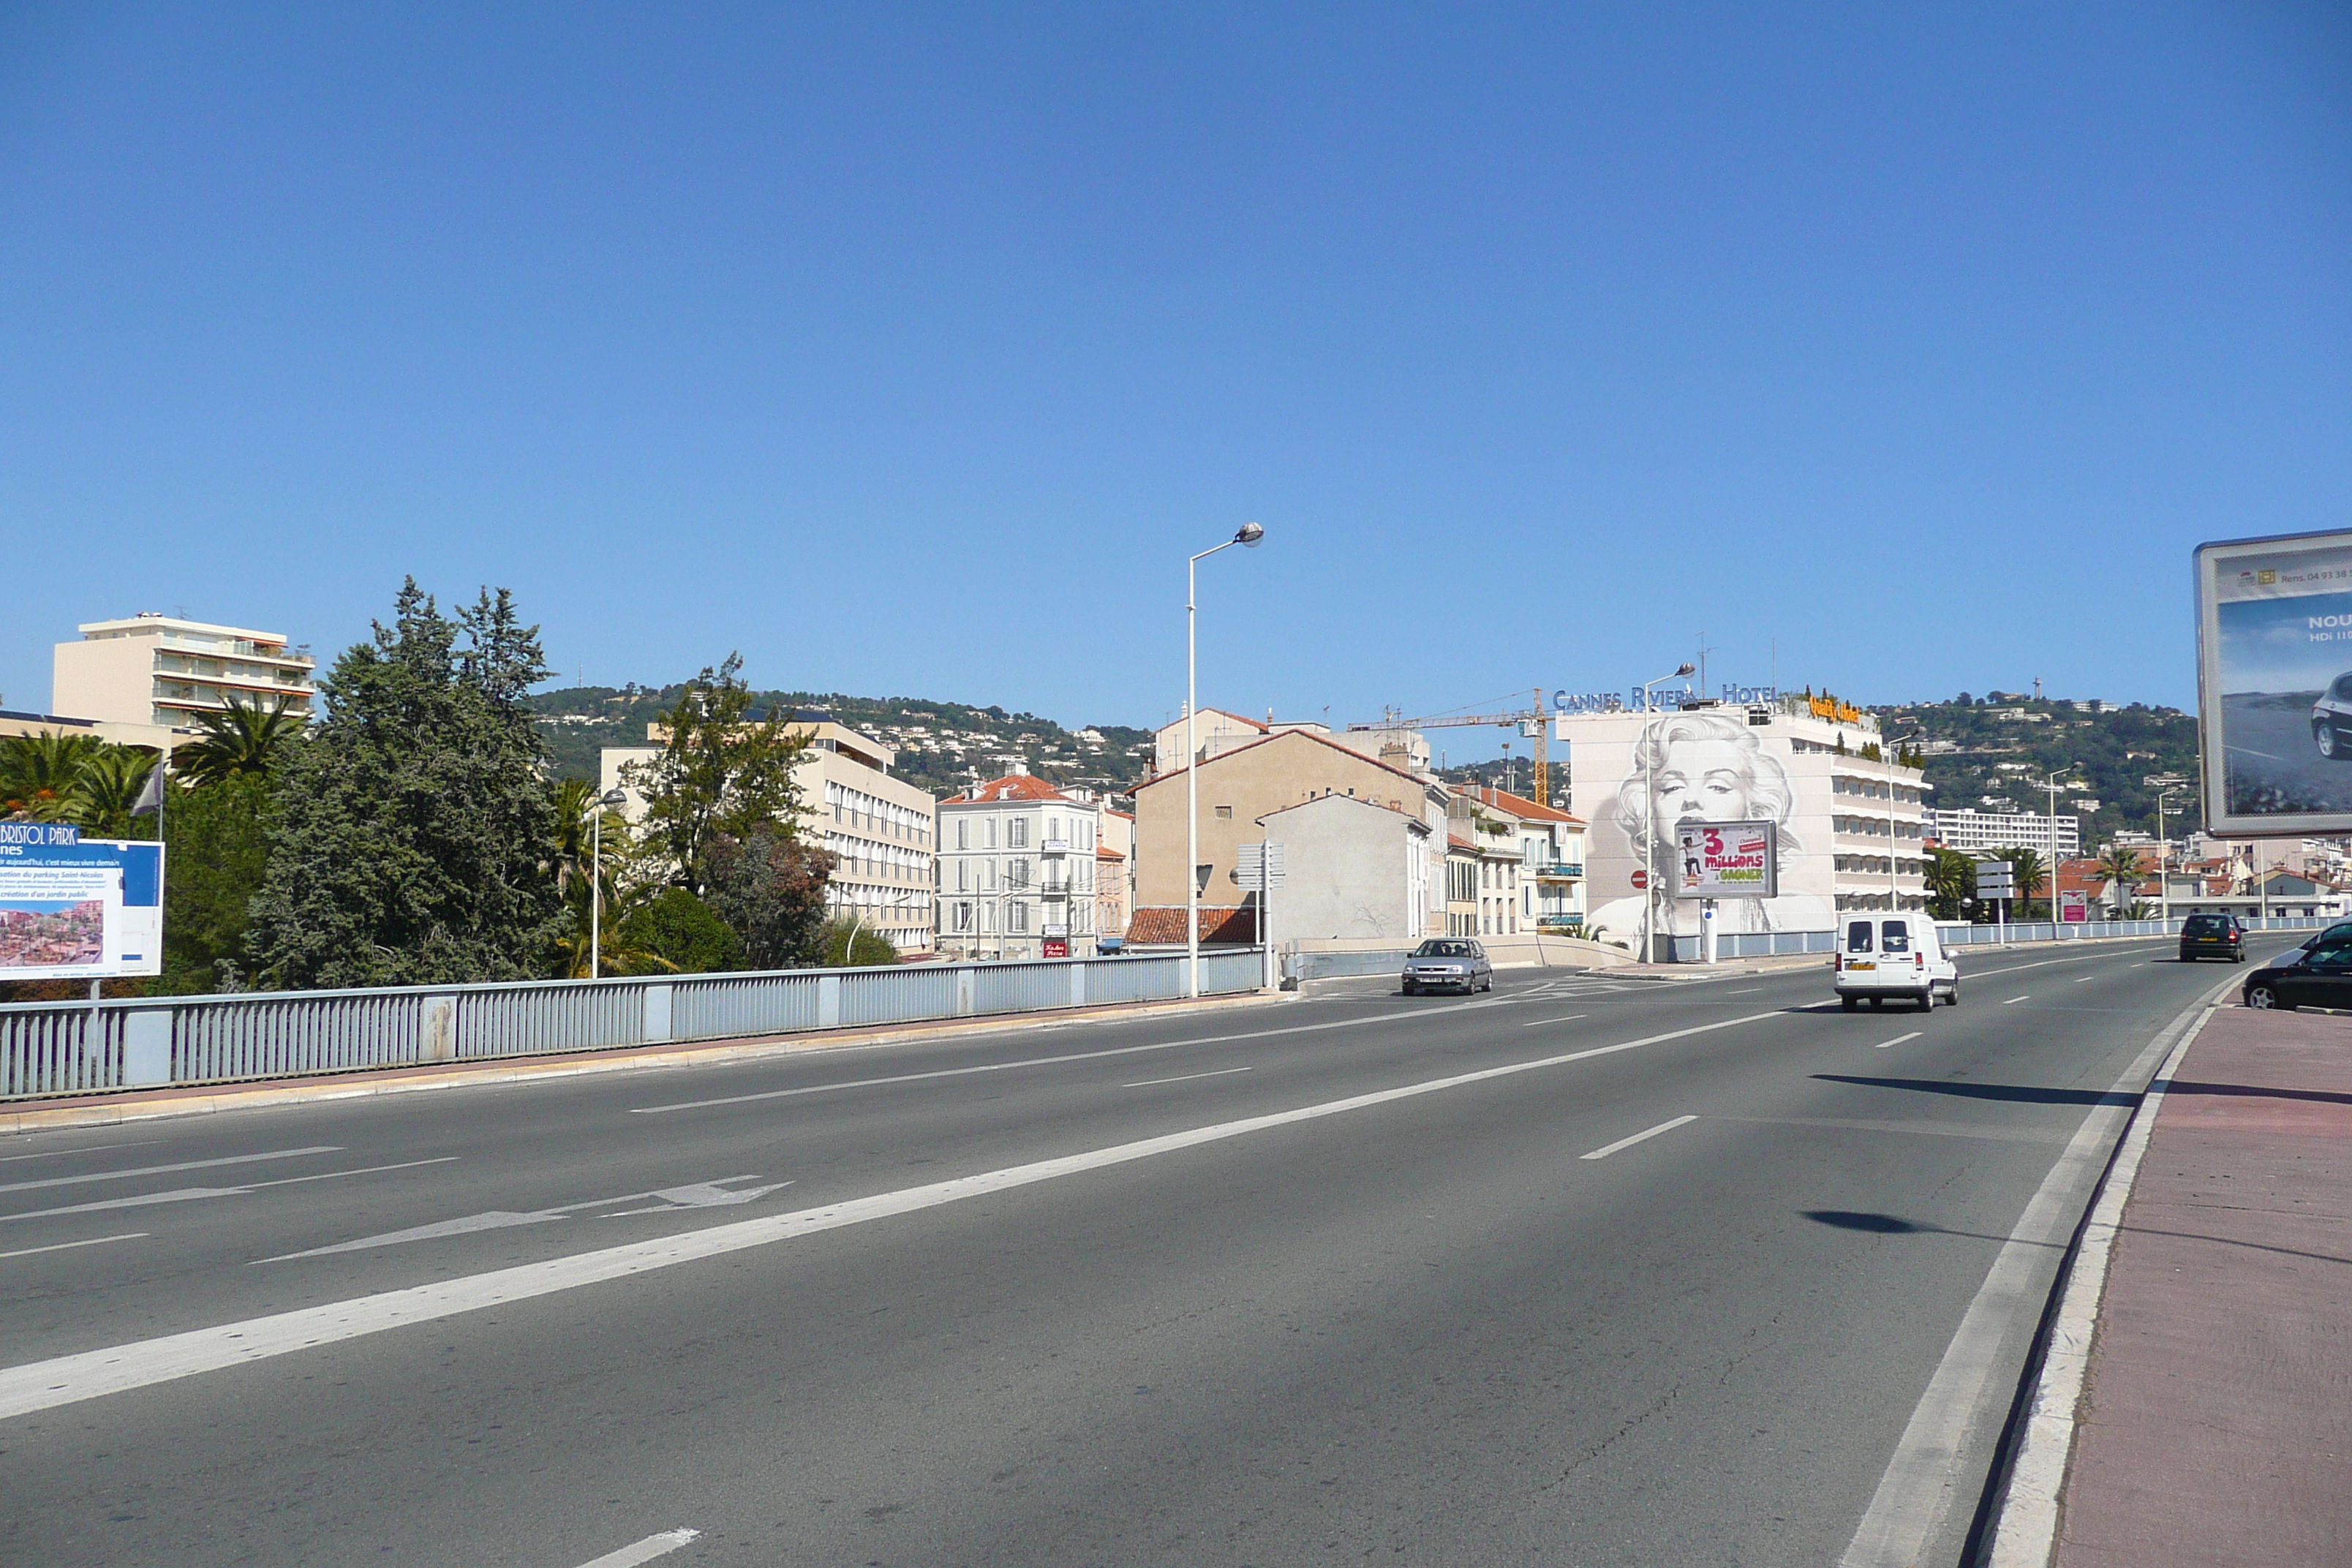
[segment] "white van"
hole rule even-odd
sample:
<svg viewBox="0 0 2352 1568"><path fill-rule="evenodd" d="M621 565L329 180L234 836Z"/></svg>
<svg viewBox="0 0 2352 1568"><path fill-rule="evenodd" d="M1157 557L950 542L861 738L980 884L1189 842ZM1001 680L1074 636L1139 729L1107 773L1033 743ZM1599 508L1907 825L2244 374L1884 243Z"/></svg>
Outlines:
<svg viewBox="0 0 2352 1568"><path fill-rule="evenodd" d="M1852 1012L1864 998L1876 1009L1885 999L1906 998L1923 1010L1931 1009L1938 997L1954 1005L1959 1001L1957 965L1941 946L1932 920L1919 913L1856 914L1842 923L1835 960L1834 989L1844 1009Z"/></svg>

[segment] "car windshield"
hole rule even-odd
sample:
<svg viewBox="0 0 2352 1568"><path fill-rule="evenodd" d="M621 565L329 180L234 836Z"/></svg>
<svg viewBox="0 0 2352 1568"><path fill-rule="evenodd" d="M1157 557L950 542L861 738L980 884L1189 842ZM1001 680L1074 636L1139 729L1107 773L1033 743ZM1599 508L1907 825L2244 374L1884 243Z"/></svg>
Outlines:
<svg viewBox="0 0 2352 1568"><path fill-rule="evenodd" d="M2219 934L2226 930L2226 922L2221 916L2197 916L2189 919L2184 928L2185 934L2205 935Z"/></svg>
<svg viewBox="0 0 2352 1568"><path fill-rule="evenodd" d="M1412 956L1418 958L1444 958L1465 959L1474 956L1470 942L1456 941L1427 941L1413 952Z"/></svg>

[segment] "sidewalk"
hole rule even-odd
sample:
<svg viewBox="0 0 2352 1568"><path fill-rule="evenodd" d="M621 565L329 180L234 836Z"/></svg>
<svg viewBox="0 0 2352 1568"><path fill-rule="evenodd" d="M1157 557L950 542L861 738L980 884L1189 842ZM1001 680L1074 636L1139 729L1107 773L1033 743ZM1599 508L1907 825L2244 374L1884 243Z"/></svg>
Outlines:
<svg viewBox="0 0 2352 1568"><path fill-rule="evenodd" d="M2114 1237L2050 1562L2070 1568L2352 1563L2352 1016L2254 1012L2232 1005L2216 1010L2172 1073Z"/></svg>

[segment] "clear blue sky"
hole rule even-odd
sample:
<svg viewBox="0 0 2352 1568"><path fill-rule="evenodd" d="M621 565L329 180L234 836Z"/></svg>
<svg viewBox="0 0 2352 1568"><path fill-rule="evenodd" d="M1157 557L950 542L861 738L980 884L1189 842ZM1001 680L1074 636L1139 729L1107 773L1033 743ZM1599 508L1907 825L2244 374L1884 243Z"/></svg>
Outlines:
<svg viewBox="0 0 2352 1568"><path fill-rule="evenodd" d="M2018 687L2190 704L2189 547L2201 539L2352 525L2352 28L2344 8L2117 6L1328 7L20 6L0 13L0 507L13 567L0 626L0 689L12 708L47 704L49 646L79 620L156 608L286 631L328 653L361 636L407 572L447 600L510 585L569 679L669 681L740 647L755 684L995 702L1075 721L1157 722L1182 699L1182 558L1255 518L1269 541L1204 565L1202 700L1334 721L1445 710L1529 688L1623 689L1710 645L1719 679L1810 681L1868 701Z"/></svg>

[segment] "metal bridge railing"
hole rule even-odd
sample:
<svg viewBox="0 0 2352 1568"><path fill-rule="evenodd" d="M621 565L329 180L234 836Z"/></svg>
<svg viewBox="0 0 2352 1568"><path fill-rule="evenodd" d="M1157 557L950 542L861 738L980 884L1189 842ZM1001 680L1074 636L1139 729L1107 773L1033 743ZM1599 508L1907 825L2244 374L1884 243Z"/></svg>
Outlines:
<svg viewBox="0 0 2352 1568"><path fill-rule="evenodd" d="M1086 958L1009 963L919 965L621 979L0 1005L0 1099L360 1070L1032 1012L1097 1005L1175 999L1187 995L1182 956ZM1255 949L1202 955L1202 994L1229 994L1259 989L1263 956Z"/></svg>

